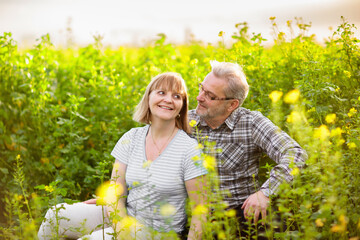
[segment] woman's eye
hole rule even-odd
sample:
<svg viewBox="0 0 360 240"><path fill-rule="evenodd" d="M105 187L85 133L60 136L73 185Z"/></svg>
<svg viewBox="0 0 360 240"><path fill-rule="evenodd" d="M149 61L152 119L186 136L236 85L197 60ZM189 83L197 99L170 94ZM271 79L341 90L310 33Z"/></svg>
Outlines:
<svg viewBox="0 0 360 240"><path fill-rule="evenodd" d="M162 95L166 93L163 91L158 91L158 94Z"/></svg>
<svg viewBox="0 0 360 240"><path fill-rule="evenodd" d="M173 98L180 99L181 99L181 96L178 94L177 94L173 96L175 97Z"/></svg>

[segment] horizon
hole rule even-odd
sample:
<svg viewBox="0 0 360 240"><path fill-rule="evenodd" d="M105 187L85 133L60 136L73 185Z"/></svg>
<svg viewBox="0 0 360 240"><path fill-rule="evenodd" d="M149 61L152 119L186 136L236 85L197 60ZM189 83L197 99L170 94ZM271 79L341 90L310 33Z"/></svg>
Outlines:
<svg viewBox="0 0 360 240"><path fill-rule="evenodd" d="M288 20L292 21L294 29L297 30L295 17L302 18L304 24L311 24L308 35L315 34L317 42L321 43L332 34L341 23L341 15L351 24L360 25L360 16L357 12L360 8L360 1L354 0L299 0L288 2L284 0L278 0L270 2L263 0L248 2L236 0L227 0L221 3L202 0L195 1L185 0L181 2L161 0L150 2L143 0L130 2L111 0L105 0L100 4L95 0L80 0L76 1L66 0L11 0L13 1L0 0L0 32L11 32L14 39L20 47L32 47L42 35L49 34L52 42L55 46L65 46L72 42L77 46L83 46L94 43L94 36L101 36L103 45L112 47L125 46L142 46L159 38L156 36L161 33L167 35L167 41L176 44L184 44L193 36L194 40L212 44L223 40L217 35L221 31L225 32L223 39L227 43L231 42L231 35L237 30L234 25L247 21L250 35L261 33L262 37L266 39L265 46L273 43L270 17L274 17L280 31L288 33L289 29L285 26ZM359 38L359 31L357 31L355 36Z"/></svg>

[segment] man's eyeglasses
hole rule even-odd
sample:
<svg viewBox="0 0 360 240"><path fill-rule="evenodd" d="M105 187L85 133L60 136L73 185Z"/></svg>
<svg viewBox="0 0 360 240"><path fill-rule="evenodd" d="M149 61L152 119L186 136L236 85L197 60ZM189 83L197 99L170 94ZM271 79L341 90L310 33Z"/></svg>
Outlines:
<svg viewBox="0 0 360 240"><path fill-rule="evenodd" d="M207 100L213 100L211 101L218 100L232 100L237 98L231 98L225 97L227 98L221 98L217 97L212 93L208 91L204 90L203 86L200 82L199 85L199 91L200 93L204 92L205 98L209 99Z"/></svg>

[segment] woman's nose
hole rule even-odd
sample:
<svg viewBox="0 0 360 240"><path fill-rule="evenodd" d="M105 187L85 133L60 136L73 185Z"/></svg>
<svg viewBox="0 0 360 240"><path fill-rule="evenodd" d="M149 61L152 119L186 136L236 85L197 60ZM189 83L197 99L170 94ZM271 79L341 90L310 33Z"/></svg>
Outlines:
<svg viewBox="0 0 360 240"><path fill-rule="evenodd" d="M164 100L168 102L171 102L172 100L172 94L171 93L167 93L164 97Z"/></svg>

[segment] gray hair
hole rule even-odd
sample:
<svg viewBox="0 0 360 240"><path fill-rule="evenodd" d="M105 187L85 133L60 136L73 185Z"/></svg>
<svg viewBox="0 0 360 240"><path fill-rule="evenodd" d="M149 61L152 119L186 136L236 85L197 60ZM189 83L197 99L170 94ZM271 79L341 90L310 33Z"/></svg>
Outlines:
<svg viewBox="0 0 360 240"><path fill-rule="evenodd" d="M228 97L234 98L239 100L239 106L241 106L246 98L248 94L249 90L249 86L247 82L246 77L241 66L237 64L228 62L219 62L215 60L211 60L210 63L213 73L216 77L224 79L228 82L228 86L224 90L224 94Z"/></svg>

